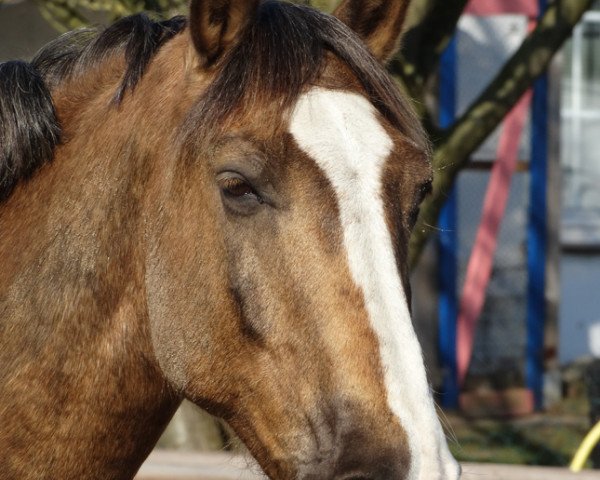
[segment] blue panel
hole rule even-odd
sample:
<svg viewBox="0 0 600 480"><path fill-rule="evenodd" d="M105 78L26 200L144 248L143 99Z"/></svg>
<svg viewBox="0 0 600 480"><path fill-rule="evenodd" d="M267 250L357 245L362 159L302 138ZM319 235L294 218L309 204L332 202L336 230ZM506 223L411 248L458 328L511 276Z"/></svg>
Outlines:
<svg viewBox="0 0 600 480"><path fill-rule="evenodd" d="M439 348L443 379L441 405L447 408L456 408L458 404L458 398L459 392L456 357L457 319L458 310L457 301L457 237L456 230L457 220L456 195L454 188L441 212L438 224L440 229L439 238L439 264L438 268L439 282Z"/></svg>
<svg viewBox="0 0 600 480"><path fill-rule="evenodd" d="M457 294L457 242L456 227L457 223L456 194L453 189L441 213L438 225L440 229L439 238L439 290L440 294L439 303L439 348L443 379L441 402L445 408L456 408L458 404L459 387L457 381L456 348ZM440 69L440 86L439 99L440 107L439 120L441 128L447 128L452 124L455 118L456 98L456 39L454 38L442 55Z"/></svg>
<svg viewBox="0 0 600 480"><path fill-rule="evenodd" d="M535 82L532 109L532 129L530 171L530 195L528 237L528 291L527 314L526 380L528 388L533 391L536 409L541 409L543 400L543 363L544 341L545 299L545 277L546 243L547 228L546 224L547 204L546 200L548 135L547 125L548 121L548 79L546 75ZM540 0L540 12L544 11L546 7L546 0Z"/></svg>
<svg viewBox="0 0 600 480"><path fill-rule="evenodd" d="M456 67L457 63L456 54L456 37L454 37L449 44L441 56L440 61L439 111L439 123L441 128L448 128L454 123L456 112L456 88L457 76Z"/></svg>

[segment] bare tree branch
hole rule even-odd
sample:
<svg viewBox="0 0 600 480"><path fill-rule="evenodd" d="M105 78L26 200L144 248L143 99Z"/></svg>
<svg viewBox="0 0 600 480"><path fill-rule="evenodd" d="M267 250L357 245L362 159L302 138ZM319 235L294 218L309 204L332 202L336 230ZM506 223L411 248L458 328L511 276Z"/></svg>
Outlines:
<svg viewBox="0 0 600 480"><path fill-rule="evenodd" d="M422 18L413 18L412 22L416 22L404 35L402 49L390 66L390 71L401 78L410 96L422 100L425 95L426 86L430 77L436 70L440 56L454 34L459 19L466 5L469 0L422 0L416 4Z"/></svg>
<svg viewBox="0 0 600 480"><path fill-rule="evenodd" d="M585 12L592 4L594 0L556 0L548 8L538 25L484 91L461 117L444 135L436 145L433 161L435 175L432 194L422 205L420 217L411 239L410 249L411 255L410 261L412 268L416 265L431 230L431 226L436 224L441 208L459 172L467 163L470 156L493 131L531 85L547 68L553 56L571 34L574 27Z"/></svg>
<svg viewBox="0 0 600 480"><path fill-rule="evenodd" d="M44 18L57 30L61 32L65 32L70 30L87 26L89 23L88 19L79 12L76 8L69 5L66 1L36 0L35 2Z"/></svg>
<svg viewBox="0 0 600 480"><path fill-rule="evenodd" d="M166 17L185 12L187 5L187 0L79 0L75 1L69 0L34 0L46 20L55 28L60 31L66 31L78 28L89 26L90 22L87 16L90 12L102 12L108 15L109 19L113 21L132 14L143 11L152 11Z"/></svg>

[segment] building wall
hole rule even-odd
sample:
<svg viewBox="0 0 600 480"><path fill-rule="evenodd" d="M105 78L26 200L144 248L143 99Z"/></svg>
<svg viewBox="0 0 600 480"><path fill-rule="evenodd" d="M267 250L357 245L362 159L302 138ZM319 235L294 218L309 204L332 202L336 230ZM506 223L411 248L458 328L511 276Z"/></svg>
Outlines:
<svg viewBox="0 0 600 480"><path fill-rule="evenodd" d="M561 288L562 300L560 306L560 341L559 345L560 359L563 364L584 358L594 356L600 358L600 255L585 253L568 253L562 255L561 264Z"/></svg>

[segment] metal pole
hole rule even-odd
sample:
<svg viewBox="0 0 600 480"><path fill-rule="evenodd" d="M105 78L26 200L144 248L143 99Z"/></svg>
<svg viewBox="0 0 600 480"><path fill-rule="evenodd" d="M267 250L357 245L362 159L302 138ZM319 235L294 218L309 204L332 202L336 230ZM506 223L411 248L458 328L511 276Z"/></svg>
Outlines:
<svg viewBox="0 0 600 480"><path fill-rule="evenodd" d="M441 212L438 224L440 231L438 239L439 263L438 277L439 281L439 348L443 379L441 405L447 408L457 408L459 392L456 358L456 323L458 310L457 305L457 207L455 187L453 188ZM442 128L447 128L455 121L456 99L456 37L454 37L442 55L440 68L439 113L439 123Z"/></svg>
<svg viewBox="0 0 600 480"><path fill-rule="evenodd" d="M540 409L543 403L543 369L545 306L545 283L546 244L547 228L546 224L547 208L547 164L548 142L548 78L546 74L535 82L532 109L532 127L530 173L530 191L529 220L527 236L528 260L527 340L526 345L526 378L527 386L533 392L535 408ZM547 0L539 0L540 16L544 12L547 6Z"/></svg>

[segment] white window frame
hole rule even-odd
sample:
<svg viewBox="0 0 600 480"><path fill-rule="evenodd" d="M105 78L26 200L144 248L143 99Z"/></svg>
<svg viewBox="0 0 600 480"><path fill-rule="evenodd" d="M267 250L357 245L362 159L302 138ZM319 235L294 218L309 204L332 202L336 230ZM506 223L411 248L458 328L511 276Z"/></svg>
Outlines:
<svg viewBox="0 0 600 480"><path fill-rule="evenodd" d="M600 108L590 108L585 105L582 97L584 82L583 50L585 29L591 24L596 24L600 30L600 11L588 11L574 30L572 35L571 74L571 108L561 108L561 122L564 127L563 136L570 135L572 149L569 153L570 160L568 165L569 169L581 171L585 163L582 143L583 125L583 120L600 120ZM569 208L563 207L561 225L561 242L563 247L571 249L594 249L600 250L600 205L595 209L586 209L582 204L581 208ZM582 175L572 175L568 189L578 195L582 192ZM568 166L563 162L563 167ZM600 163L600 154L598 159Z"/></svg>

